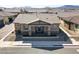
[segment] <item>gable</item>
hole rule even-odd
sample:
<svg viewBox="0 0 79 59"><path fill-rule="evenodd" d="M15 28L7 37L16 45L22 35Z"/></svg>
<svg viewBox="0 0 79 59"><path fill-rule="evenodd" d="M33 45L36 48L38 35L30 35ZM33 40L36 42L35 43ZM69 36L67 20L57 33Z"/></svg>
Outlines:
<svg viewBox="0 0 79 59"><path fill-rule="evenodd" d="M51 24L46 22L39 20L31 23L28 24L31 25L49 25Z"/></svg>

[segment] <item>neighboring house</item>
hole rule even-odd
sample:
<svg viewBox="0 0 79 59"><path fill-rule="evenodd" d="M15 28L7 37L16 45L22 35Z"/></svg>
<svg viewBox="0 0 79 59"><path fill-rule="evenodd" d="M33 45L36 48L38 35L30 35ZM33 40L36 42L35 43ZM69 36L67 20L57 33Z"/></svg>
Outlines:
<svg viewBox="0 0 79 59"><path fill-rule="evenodd" d="M21 10L17 8L6 8L2 11L10 13L14 13L18 14L21 13Z"/></svg>
<svg viewBox="0 0 79 59"><path fill-rule="evenodd" d="M79 33L79 16L75 16L71 17L65 17L61 18L64 22L64 26L70 30L74 31L78 33Z"/></svg>
<svg viewBox="0 0 79 59"><path fill-rule="evenodd" d="M79 15L79 12L58 12L57 16L58 15L60 17L70 17Z"/></svg>
<svg viewBox="0 0 79 59"><path fill-rule="evenodd" d="M6 12L0 12L0 16L3 17L4 24L8 24L12 22L12 20L13 22L17 14L10 13Z"/></svg>
<svg viewBox="0 0 79 59"><path fill-rule="evenodd" d="M15 31L17 35L18 33L22 35L23 36L57 36L59 33L59 27L60 21L58 17L54 14L44 14L38 13L35 13L31 14L23 14L17 15L19 16L15 19L14 23L15 27Z"/></svg>
<svg viewBox="0 0 79 59"><path fill-rule="evenodd" d="M61 18L61 23L62 25L70 30L75 31L75 33L79 33L79 14L78 13L74 14L76 13L70 13L72 14L68 13L68 14L63 15L65 14L59 15L60 20Z"/></svg>
<svg viewBox="0 0 79 59"><path fill-rule="evenodd" d="M56 14L58 12L52 8L25 8L24 10L29 13L45 13Z"/></svg>
<svg viewBox="0 0 79 59"><path fill-rule="evenodd" d="M40 12L38 13L43 12L47 12L47 10L43 8L25 8L24 10L30 13L33 13Z"/></svg>

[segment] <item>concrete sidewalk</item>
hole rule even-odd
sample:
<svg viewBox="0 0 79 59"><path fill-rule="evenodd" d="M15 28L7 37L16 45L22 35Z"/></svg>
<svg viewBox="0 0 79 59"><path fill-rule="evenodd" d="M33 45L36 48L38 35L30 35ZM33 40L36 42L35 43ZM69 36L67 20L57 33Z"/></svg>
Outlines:
<svg viewBox="0 0 79 59"><path fill-rule="evenodd" d="M3 41L5 42L1 41L0 42L0 47L3 47L1 48L6 47L56 47L69 48L79 48L79 45L78 44L74 45L76 44L65 44L64 41L39 41L41 42L37 41L38 42L34 41L23 43L23 41L15 41L17 42L13 41Z"/></svg>

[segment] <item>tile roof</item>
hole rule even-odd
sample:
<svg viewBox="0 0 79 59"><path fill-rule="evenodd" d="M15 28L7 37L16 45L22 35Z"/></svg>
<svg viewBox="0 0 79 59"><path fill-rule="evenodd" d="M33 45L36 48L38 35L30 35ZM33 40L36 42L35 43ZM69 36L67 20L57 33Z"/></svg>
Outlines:
<svg viewBox="0 0 79 59"><path fill-rule="evenodd" d="M25 10L29 12L47 12L47 10L43 8L26 8Z"/></svg>
<svg viewBox="0 0 79 59"><path fill-rule="evenodd" d="M62 18L62 20L63 20L77 24L79 24L79 12L64 12L62 13L58 13L58 16Z"/></svg>
<svg viewBox="0 0 79 59"><path fill-rule="evenodd" d="M72 16L71 22L77 24L79 24L79 16L74 16L73 18Z"/></svg>
<svg viewBox="0 0 79 59"><path fill-rule="evenodd" d="M39 14L41 13L37 14L35 13L33 14L23 14L17 15L19 16L15 19L14 23L23 23L28 24L39 20L44 21L51 24L56 23L60 23L60 21L58 17L56 16L58 15L52 14Z"/></svg>
<svg viewBox="0 0 79 59"><path fill-rule="evenodd" d="M79 24L79 16L75 16L71 17L63 17L62 19L66 21L71 22L75 24Z"/></svg>
<svg viewBox="0 0 79 59"><path fill-rule="evenodd" d="M7 12L17 13L22 11L20 9L12 8L7 8L2 11Z"/></svg>
<svg viewBox="0 0 79 59"><path fill-rule="evenodd" d="M67 17L78 16L79 14L79 12L59 12L58 15L60 17Z"/></svg>
<svg viewBox="0 0 79 59"><path fill-rule="evenodd" d="M0 12L0 16L13 16L17 14L5 12Z"/></svg>

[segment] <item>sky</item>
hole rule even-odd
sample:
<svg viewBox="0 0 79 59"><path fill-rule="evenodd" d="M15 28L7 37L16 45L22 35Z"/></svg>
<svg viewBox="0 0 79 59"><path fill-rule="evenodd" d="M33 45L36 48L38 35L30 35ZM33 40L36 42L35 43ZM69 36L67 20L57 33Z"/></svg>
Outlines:
<svg viewBox="0 0 79 59"><path fill-rule="evenodd" d="M79 0L0 0L0 7L10 7L8 8L15 7L20 7L29 6L39 8L46 7L50 6L48 7L58 7L64 5L79 5Z"/></svg>

